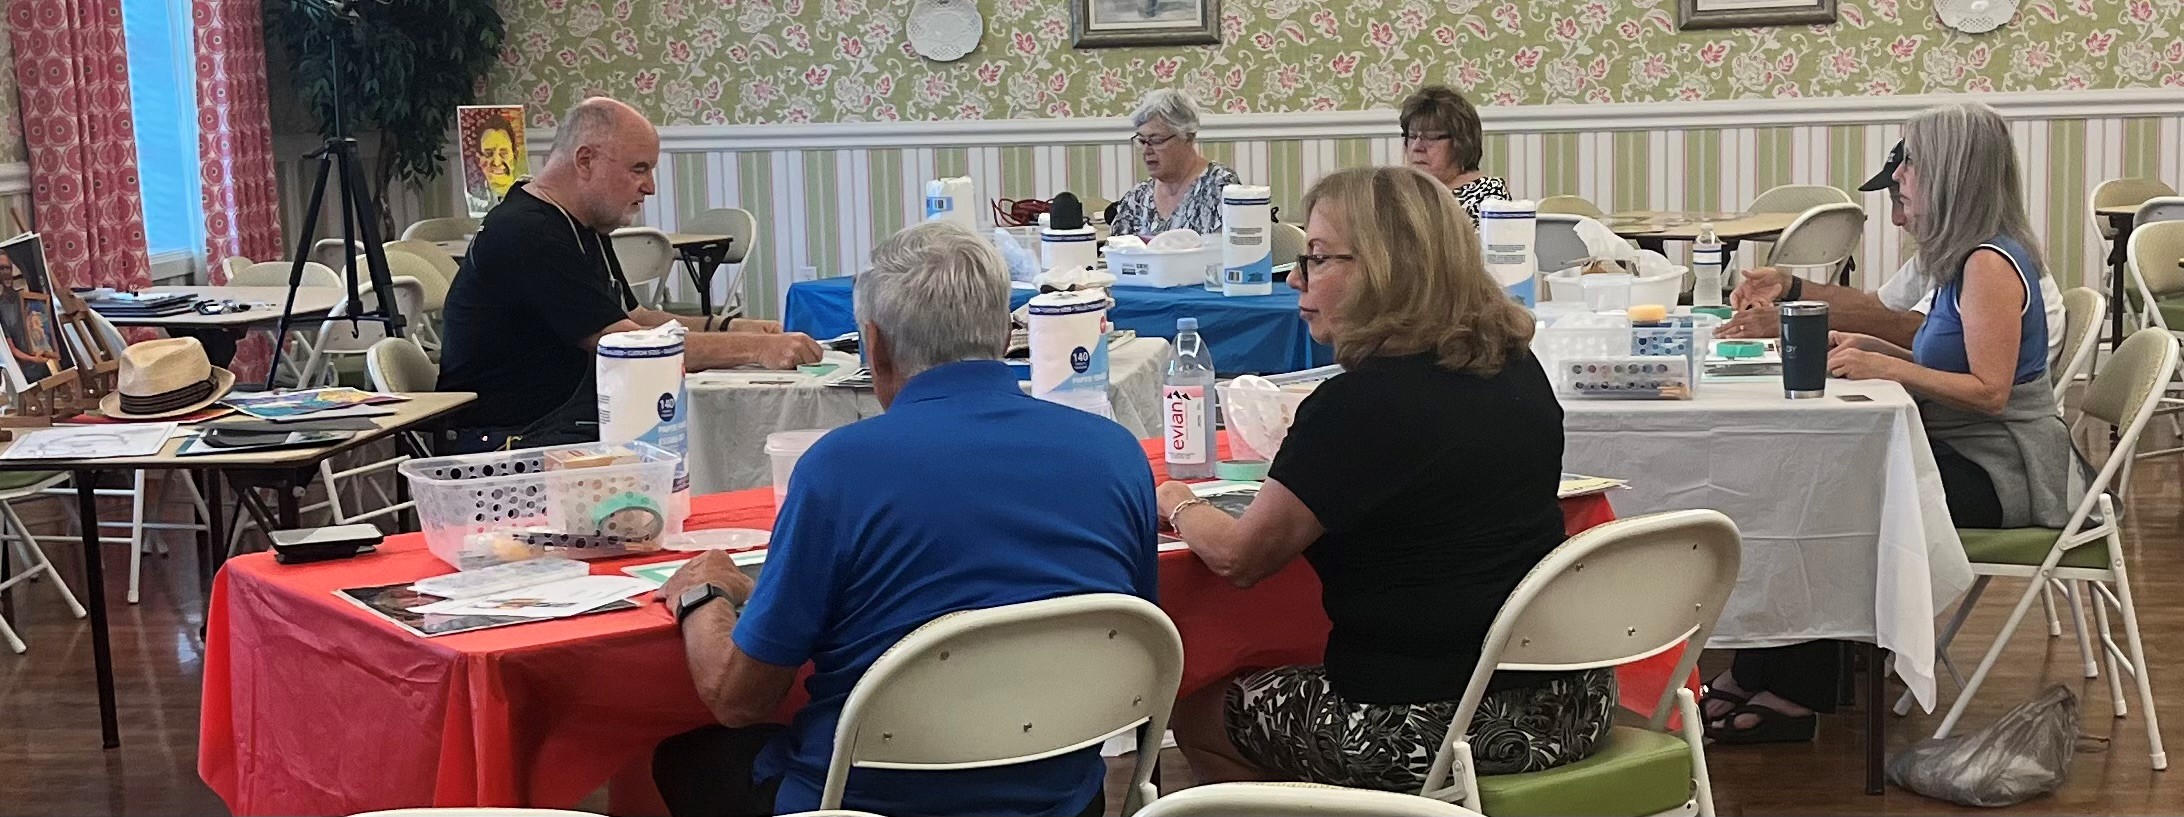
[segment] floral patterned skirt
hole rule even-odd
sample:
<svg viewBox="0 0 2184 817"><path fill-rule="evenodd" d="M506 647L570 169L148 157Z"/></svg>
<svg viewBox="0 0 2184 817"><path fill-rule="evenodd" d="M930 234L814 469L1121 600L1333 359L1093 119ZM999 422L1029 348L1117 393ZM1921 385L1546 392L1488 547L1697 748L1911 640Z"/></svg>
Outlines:
<svg viewBox="0 0 2184 817"><path fill-rule="evenodd" d="M1316 783L1412 793L1419 791L1459 704L1458 700L1406 705L1361 704L1346 701L1329 686L1322 665L1278 667L1233 680L1226 694L1224 721L1228 737L1245 759L1262 769ZM1612 668L1573 672L1537 686L1490 692L1483 698L1467 729L1478 775L1496 775L1540 771L1588 758L1610 731L1618 698Z"/></svg>

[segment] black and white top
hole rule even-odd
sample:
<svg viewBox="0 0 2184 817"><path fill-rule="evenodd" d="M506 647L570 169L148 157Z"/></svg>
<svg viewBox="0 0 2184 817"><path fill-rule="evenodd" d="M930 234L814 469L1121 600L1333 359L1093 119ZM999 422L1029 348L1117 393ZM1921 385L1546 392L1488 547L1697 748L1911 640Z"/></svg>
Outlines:
<svg viewBox="0 0 2184 817"><path fill-rule="evenodd" d="M1451 188L1451 192L1475 223L1479 220L1480 206L1488 200L1513 200L1505 180L1499 177L1483 176L1470 182Z"/></svg>
<svg viewBox="0 0 2184 817"><path fill-rule="evenodd" d="M1209 162L1206 169L1168 215L1164 217L1157 212L1154 180L1148 179L1134 186L1122 199L1110 228L1113 235L1133 235L1147 239L1172 229L1189 228L1203 235L1218 234L1222 226L1221 211L1223 186L1242 183L1234 171L1218 163Z"/></svg>

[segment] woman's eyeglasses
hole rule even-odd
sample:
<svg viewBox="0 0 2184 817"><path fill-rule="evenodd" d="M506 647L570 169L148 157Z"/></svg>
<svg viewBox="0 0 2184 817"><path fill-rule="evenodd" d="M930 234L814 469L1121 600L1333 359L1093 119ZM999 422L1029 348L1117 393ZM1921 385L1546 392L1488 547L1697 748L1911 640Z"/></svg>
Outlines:
<svg viewBox="0 0 2184 817"><path fill-rule="evenodd" d="M1452 139L1452 134L1446 133L1415 133L1406 131L1401 134L1402 141L1407 144L1418 142L1435 142L1448 141Z"/></svg>
<svg viewBox="0 0 2184 817"><path fill-rule="evenodd" d="M1141 146L1158 149L1179 138L1180 135L1147 136L1142 134L1132 135L1131 141Z"/></svg>
<svg viewBox="0 0 2184 817"><path fill-rule="evenodd" d="M1299 254L1296 265L1291 275L1294 282L1308 284L1312 268L1334 261L1355 261L1357 257L1353 254Z"/></svg>

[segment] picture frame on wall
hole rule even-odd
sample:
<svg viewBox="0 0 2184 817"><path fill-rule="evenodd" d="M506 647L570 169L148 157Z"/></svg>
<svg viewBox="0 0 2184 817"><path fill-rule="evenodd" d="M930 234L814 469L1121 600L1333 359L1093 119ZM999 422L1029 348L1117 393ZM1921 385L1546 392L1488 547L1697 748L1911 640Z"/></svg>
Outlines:
<svg viewBox="0 0 2184 817"><path fill-rule="evenodd" d="M1219 0L1069 0L1073 31L1073 46L1080 49L1123 47L1218 44L1220 40Z"/></svg>
<svg viewBox="0 0 2184 817"><path fill-rule="evenodd" d="M1681 30L1833 24L1838 22L1838 0L1677 0L1677 25Z"/></svg>

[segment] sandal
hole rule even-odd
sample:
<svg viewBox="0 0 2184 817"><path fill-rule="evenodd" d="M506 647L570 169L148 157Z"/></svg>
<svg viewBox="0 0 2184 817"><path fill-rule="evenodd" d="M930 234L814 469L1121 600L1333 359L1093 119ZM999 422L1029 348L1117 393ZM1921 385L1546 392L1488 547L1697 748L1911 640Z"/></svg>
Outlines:
<svg viewBox="0 0 2184 817"><path fill-rule="evenodd" d="M1743 745L1810 742L1816 734L1817 715L1791 716L1766 706L1746 703L1733 710L1725 717L1706 725L1706 737L1719 745ZM1740 728L1734 726L1740 715L1754 715L1757 719L1751 726Z"/></svg>
<svg viewBox="0 0 2184 817"><path fill-rule="evenodd" d="M1709 703L1717 701L1729 704L1731 708L1730 712L1749 703L1750 695L1739 694L1720 689L1709 683L1702 686L1701 695L1698 702L1703 716ZM1726 713L1723 717L1729 717Z"/></svg>

